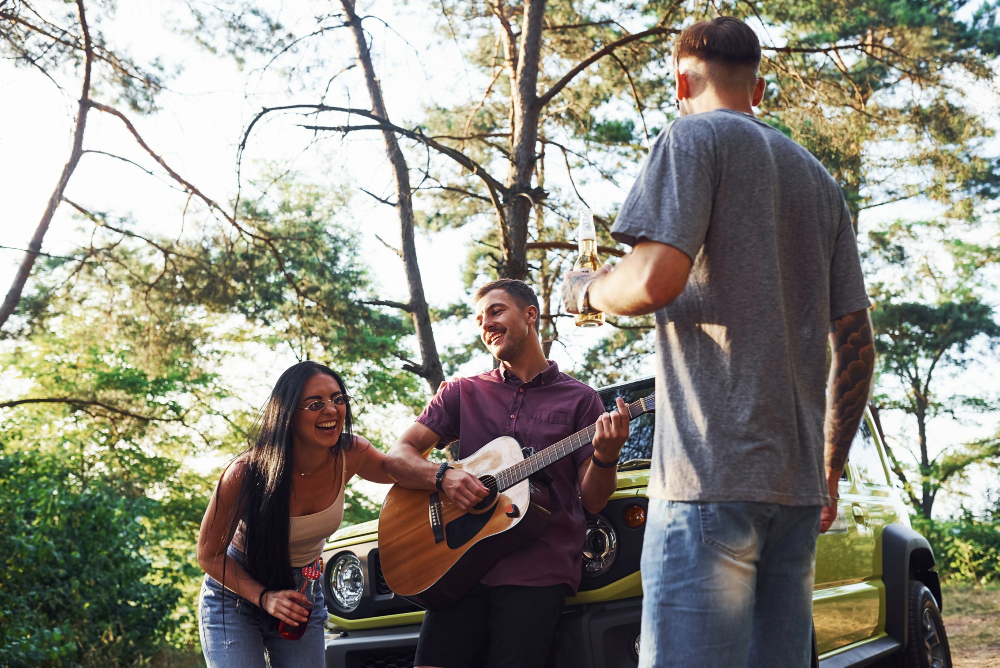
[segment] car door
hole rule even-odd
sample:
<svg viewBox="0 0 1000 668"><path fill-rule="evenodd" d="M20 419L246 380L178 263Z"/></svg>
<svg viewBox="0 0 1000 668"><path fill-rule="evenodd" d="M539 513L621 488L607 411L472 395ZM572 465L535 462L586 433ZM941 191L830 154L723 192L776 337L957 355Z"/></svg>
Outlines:
<svg viewBox="0 0 1000 668"><path fill-rule="evenodd" d="M818 649L821 654L869 638L877 632L880 604L881 570L875 563L875 534L871 526L870 491L862 480L862 474L855 465L856 456L867 467L863 446L864 439L872 439L868 411L852 446L847 468L839 486L838 515L830 530L819 537L817 549L813 615Z"/></svg>

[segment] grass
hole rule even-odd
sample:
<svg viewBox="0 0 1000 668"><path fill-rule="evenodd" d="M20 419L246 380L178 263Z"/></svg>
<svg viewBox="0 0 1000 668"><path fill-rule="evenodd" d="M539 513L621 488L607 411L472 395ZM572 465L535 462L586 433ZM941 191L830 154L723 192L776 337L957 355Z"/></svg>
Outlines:
<svg viewBox="0 0 1000 668"><path fill-rule="evenodd" d="M944 616L945 626L952 649L957 651L990 647L1000 650L1000 585L994 584L983 586L943 583L942 594L944 601Z"/></svg>

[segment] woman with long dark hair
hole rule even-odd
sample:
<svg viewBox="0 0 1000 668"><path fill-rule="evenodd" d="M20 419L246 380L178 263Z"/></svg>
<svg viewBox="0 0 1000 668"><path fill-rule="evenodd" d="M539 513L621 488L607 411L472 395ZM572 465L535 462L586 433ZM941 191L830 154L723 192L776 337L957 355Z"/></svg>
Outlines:
<svg viewBox="0 0 1000 668"><path fill-rule="evenodd" d="M343 516L345 484L355 475L380 484L393 482L384 470L384 455L367 440L353 434L349 396L341 377L326 366L307 360L291 367L281 375L250 434L247 449L235 458L223 473L202 522L198 544L198 560L206 574L199 601L200 636L208 668L253 668L257 666L322 668L324 664L323 624L327 616L321 590L313 604L296 589L302 581L302 569L320 558L326 539L337 529ZM287 640L276 632L279 622L307 628L299 640Z"/></svg>

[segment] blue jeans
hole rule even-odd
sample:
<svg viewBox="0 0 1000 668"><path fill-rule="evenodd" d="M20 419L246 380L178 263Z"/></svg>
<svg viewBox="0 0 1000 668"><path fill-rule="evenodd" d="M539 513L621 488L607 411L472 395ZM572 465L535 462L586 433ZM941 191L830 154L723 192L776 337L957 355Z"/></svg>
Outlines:
<svg viewBox="0 0 1000 668"><path fill-rule="evenodd" d="M736 668L744 666L775 668L808 668L811 658L812 599L815 555L821 510L819 506L797 507L751 502L691 503L650 499L641 564L644 593L639 668Z"/></svg>
<svg viewBox="0 0 1000 668"><path fill-rule="evenodd" d="M276 620L252 603L231 591L225 589L214 579L206 574L199 598L199 627L201 643L208 668L324 668L324 624L328 616L320 587L305 633L299 640L286 640L278 634ZM292 568L296 587L302 584L301 568ZM242 553L230 549L229 555L242 562Z"/></svg>

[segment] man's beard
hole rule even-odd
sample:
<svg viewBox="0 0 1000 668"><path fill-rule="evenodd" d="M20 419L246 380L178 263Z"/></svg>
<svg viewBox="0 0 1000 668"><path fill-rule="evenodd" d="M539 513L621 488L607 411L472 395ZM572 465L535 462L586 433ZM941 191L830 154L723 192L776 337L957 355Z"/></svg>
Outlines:
<svg viewBox="0 0 1000 668"><path fill-rule="evenodd" d="M520 337L512 336L512 331L508 328L504 333L504 344L495 351L494 355L499 361L508 362L516 358L524 351L526 340L526 335Z"/></svg>

